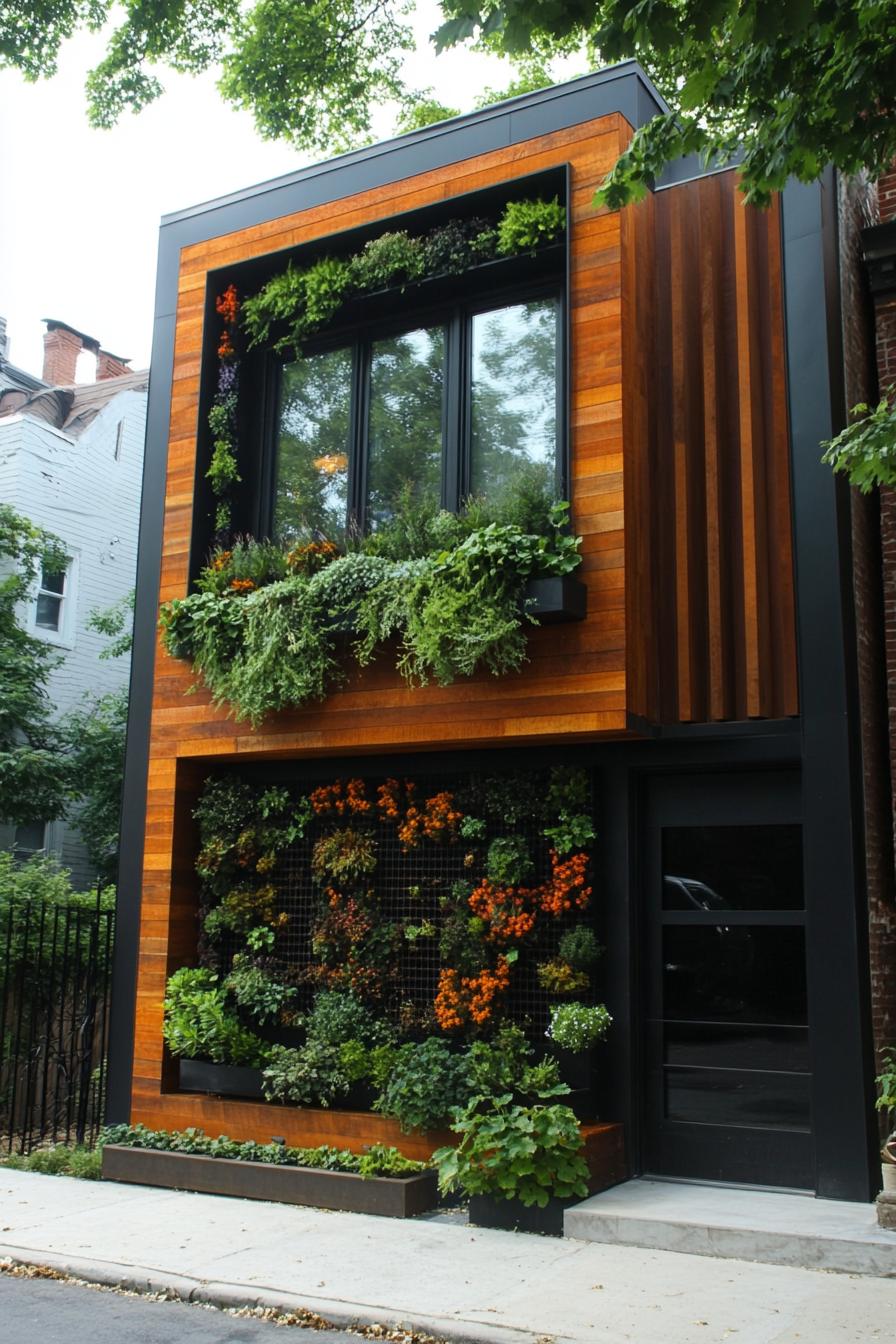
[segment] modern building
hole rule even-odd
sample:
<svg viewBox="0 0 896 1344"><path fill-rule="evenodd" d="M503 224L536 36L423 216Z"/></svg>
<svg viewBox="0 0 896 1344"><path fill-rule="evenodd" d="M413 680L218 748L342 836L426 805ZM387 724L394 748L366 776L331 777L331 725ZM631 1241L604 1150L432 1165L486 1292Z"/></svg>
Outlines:
<svg viewBox="0 0 896 1344"><path fill-rule="evenodd" d="M643 202L620 213L594 209L593 192L635 129L664 105L636 63L628 63L340 157L162 220L141 538L110 1077L110 1119L302 1143L345 1139L338 1115L182 1091L161 1034L165 979L197 956L196 796L220 769L254 781L521 771L575 762L591 779L599 839L594 861L595 917L606 951L602 992L615 1018L602 1069L601 1115L624 1124L629 1172L806 1190L861 1201L877 1191L862 786L847 491L819 458L845 417L836 178L788 187L765 213L743 206L734 172L676 163ZM159 603L186 596L216 535L207 420L220 385L223 294L252 294L286 266L354 255L382 232L493 218L508 202L537 196L566 204L564 245L359 301L297 360L263 347L245 355L239 376L239 482L231 498L236 532L276 533L292 499L286 474L312 412L326 430L334 393L285 417L311 359L325 360L346 408L345 451L309 458L337 512L372 513L390 432L371 433L381 342L445 340L442 390L425 464L449 509L492 469L476 434L482 348L526 313L546 313L552 356L530 380L522 335L512 385L491 390L518 416L530 392L544 449L582 541L586 615L533 630L523 671L409 690L389 667L376 663L317 705L271 714L255 729L193 686L193 672L157 645ZM353 1118L352 1143L383 1137L382 1120Z"/></svg>
<svg viewBox="0 0 896 1344"><path fill-rule="evenodd" d="M21 618L28 631L51 646L60 658L49 677L48 692L57 715L84 706L86 700L128 686L129 658L100 659L108 640L87 624L91 615L125 601L134 587L149 373L129 370L127 362L101 349L98 342L64 323L48 319L41 379L14 366L8 359L4 322L0 351L0 499L60 539L69 558L64 573L41 573L39 584ZM21 856L37 852L53 854L71 871L74 885L89 887L96 878L77 829L76 816L17 827L0 826L0 847L14 847ZM75 382L82 351L96 359L95 382Z"/></svg>

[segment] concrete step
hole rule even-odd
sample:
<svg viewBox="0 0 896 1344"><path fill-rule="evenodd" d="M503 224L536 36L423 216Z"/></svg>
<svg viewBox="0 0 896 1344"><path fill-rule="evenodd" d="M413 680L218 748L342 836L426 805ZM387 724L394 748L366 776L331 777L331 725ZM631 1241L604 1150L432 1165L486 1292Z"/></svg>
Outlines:
<svg viewBox="0 0 896 1344"><path fill-rule="evenodd" d="M594 1196L566 1211L564 1222L565 1236L583 1240L799 1267L896 1278L896 1233L879 1227L874 1205L819 1199L808 1195L638 1178Z"/></svg>

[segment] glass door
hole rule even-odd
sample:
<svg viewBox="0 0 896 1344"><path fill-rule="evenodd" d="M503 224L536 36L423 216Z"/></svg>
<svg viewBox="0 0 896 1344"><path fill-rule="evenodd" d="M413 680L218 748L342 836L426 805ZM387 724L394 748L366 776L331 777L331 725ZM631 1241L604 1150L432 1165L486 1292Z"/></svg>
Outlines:
<svg viewBox="0 0 896 1344"><path fill-rule="evenodd" d="M748 775L670 776L651 780L647 802L646 897L645 1170L656 1174L797 1188L814 1186L804 900L798 775L791 771Z"/></svg>

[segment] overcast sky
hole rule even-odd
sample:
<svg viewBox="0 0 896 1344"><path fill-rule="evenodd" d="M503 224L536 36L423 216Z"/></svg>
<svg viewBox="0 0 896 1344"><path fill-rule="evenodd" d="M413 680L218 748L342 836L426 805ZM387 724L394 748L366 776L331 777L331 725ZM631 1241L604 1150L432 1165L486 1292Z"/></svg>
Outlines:
<svg viewBox="0 0 896 1344"><path fill-rule="evenodd" d="M311 160L285 145L259 140L249 116L224 107L209 76L201 79L162 75L168 91L159 102L137 115L127 115L113 131L91 130L86 123L83 77L102 49L96 38L78 37L66 46L56 79L31 85L9 70L0 73L0 315L7 317L11 361L35 374L42 370L42 318L57 318L98 339L103 347L143 368L149 361L159 216L290 171ZM424 40L436 24L435 6L428 1L416 18L422 49L409 59L414 86L432 85L441 101L467 109L483 86L499 86L509 78L500 62L462 52L433 57ZM381 138L391 134L393 115L386 112L376 129Z"/></svg>

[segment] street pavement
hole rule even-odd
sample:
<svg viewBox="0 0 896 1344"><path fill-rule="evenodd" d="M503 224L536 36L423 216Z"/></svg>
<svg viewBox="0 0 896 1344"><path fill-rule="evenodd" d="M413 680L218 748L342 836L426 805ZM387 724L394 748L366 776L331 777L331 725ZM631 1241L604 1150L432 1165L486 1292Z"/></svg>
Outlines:
<svg viewBox="0 0 896 1344"><path fill-rule="evenodd" d="M484 1344L806 1344L892 1344L896 1305L896 1279L854 1275L476 1228L440 1215L398 1220L127 1185L99 1183L0 1169L0 1257L46 1266L94 1281L225 1305L249 1304L315 1312L335 1329L358 1323L413 1326L438 1338ZM0 1344L51 1344L38 1330L5 1335L0 1314ZM275 1327L283 1344L321 1338Z"/></svg>
<svg viewBox="0 0 896 1344"><path fill-rule="evenodd" d="M284 1328L264 1321L236 1318L213 1308L96 1290L58 1280L26 1279L0 1274L0 1344L113 1344L276 1344L361 1344L358 1336L339 1331L312 1331L284 1334Z"/></svg>

